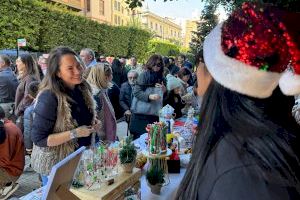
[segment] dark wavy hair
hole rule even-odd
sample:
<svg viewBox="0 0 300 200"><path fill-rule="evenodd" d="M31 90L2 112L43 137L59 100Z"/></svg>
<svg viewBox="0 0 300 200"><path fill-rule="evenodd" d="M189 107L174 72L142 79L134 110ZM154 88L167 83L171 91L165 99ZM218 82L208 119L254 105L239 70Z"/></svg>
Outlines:
<svg viewBox="0 0 300 200"><path fill-rule="evenodd" d="M112 69L114 73L116 73L120 74L121 72L122 65L119 59L118 58L114 58L116 59L113 59L112 65Z"/></svg>
<svg viewBox="0 0 300 200"><path fill-rule="evenodd" d="M190 70L185 67L184 67L180 69L178 73L178 76L181 80L184 76L189 75L190 77L191 78L192 78L192 74Z"/></svg>
<svg viewBox="0 0 300 200"><path fill-rule="evenodd" d="M66 93L67 88L66 87L63 83L63 82L57 75L60 69L60 63L63 56L68 55L74 55L77 60L82 68L84 69L84 65L79 57L75 52L75 51L68 47L61 46L52 50L49 55L47 62L48 65L47 72L41 84L39 89L42 90L47 89L51 91L56 94L61 94ZM84 84L89 85L84 80L82 84Z"/></svg>
<svg viewBox="0 0 300 200"><path fill-rule="evenodd" d="M37 65L35 61L32 56L28 53L24 53L24 54L19 55L19 57L24 64L25 64L26 68L26 74L24 75L34 75L38 81L39 80L40 80L39 72L37 66Z"/></svg>
<svg viewBox="0 0 300 200"><path fill-rule="evenodd" d="M193 153L187 170L178 190L176 199L197 199L198 187L201 182L200 176L207 160L210 154L222 138L229 134L233 135L236 140L245 142L242 149L237 149L241 154L246 153L255 160L259 167L257 174L261 174L268 181L267 171L272 171L279 174L281 179L294 188L300 193L299 182L299 161L297 156L299 152L297 148L298 143L294 135L300 132L300 128L294 119L291 114L291 109L294 103L293 97L284 96L279 89L275 89L272 96L266 99L259 99L246 96L230 90L222 86L213 79L204 96L200 113L200 121L193 148Z"/></svg>
<svg viewBox="0 0 300 200"><path fill-rule="evenodd" d="M153 54L148 60L145 65L145 67L147 70L145 72L146 82L143 84L150 86L154 86L156 82L157 83L161 83L163 80L164 64L162 56L157 54ZM153 68L157 65L161 66L158 72L153 71Z"/></svg>

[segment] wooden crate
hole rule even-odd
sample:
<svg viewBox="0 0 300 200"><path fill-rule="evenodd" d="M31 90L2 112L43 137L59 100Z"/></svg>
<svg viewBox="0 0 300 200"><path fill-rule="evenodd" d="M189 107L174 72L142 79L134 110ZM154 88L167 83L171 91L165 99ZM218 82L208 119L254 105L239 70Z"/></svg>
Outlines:
<svg viewBox="0 0 300 200"><path fill-rule="evenodd" d="M124 193L127 189L131 188L135 188L135 191L139 191L141 186L140 185L141 170L136 168L134 168L132 174L125 173L121 173L120 175L115 178L115 182L111 185L107 186L108 185L103 185L99 190L91 191L84 188L75 189L77 188L70 188L71 192L81 199L88 200L119 200L124 199Z"/></svg>

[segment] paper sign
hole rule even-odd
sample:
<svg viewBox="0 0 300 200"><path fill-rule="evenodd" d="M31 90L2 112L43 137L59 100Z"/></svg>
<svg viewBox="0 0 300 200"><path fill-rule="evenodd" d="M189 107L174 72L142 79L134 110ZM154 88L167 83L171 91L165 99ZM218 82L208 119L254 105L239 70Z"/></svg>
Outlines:
<svg viewBox="0 0 300 200"><path fill-rule="evenodd" d="M24 38L20 38L22 39L17 39L17 41L18 47L22 47L26 46L26 39Z"/></svg>

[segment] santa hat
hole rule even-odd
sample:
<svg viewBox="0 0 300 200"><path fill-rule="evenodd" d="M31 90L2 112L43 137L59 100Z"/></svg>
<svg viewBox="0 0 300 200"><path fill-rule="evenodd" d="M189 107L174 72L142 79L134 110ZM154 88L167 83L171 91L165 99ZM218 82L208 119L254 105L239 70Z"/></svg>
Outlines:
<svg viewBox="0 0 300 200"><path fill-rule="evenodd" d="M167 81L167 90L170 91L178 87L182 87L183 85L182 86L183 81L180 79L170 74L169 73L166 77Z"/></svg>
<svg viewBox="0 0 300 200"><path fill-rule="evenodd" d="M204 59L208 70L215 80L223 86L239 93L258 98L265 98L270 96L275 88L279 85L283 93L287 95L295 95L300 93L300 39L299 35L300 31L300 27L298 21L300 17L299 13L291 13L279 10L273 7L267 6L264 7L257 4L248 3L244 3L241 9L236 11L223 23L216 26L206 38L204 42Z"/></svg>

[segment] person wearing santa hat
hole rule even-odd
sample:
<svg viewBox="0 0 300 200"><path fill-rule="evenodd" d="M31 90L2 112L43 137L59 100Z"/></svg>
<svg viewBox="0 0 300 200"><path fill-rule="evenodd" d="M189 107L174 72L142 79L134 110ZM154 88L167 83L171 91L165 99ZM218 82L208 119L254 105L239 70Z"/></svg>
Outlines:
<svg viewBox="0 0 300 200"><path fill-rule="evenodd" d="M226 21L216 26L205 39L203 50L205 64L200 64L197 69L198 95L204 95L201 108L199 128L193 147L193 153L185 175L177 191L176 199L235 200L273 200L300 199L300 191L299 174L300 170L299 159L299 152L296 145L299 138L300 129L291 114L291 109L294 101L292 95L300 94L300 22L300 13L294 13L283 11L271 6L267 6L254 3L244 3L242 7L232 13Z"/></svg>

